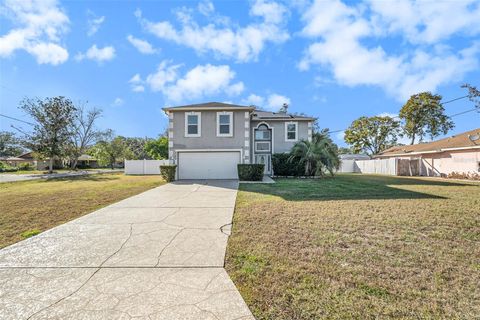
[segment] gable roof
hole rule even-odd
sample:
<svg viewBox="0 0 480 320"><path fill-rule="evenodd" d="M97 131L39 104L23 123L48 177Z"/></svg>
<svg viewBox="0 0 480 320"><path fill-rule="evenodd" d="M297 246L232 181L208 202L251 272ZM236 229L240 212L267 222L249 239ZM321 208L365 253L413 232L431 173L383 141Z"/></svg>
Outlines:
<svg viewBox="0 0 480 320"><path fill-rule="evenodd" d="M256 108L253 106L247 106L231 104L226 103L214 102L209 102L205 103L195 104L170 107L165 107L161 109L167 111L172 111L205 110L223 110L227 109L234 110L243 110L250 111Z"/></svg>
<svg viewBox="0 0 480 320"><path fill-rule="evenodd" d="M480 135L480 127L466 132L455 135L450 137L427 143L422 143L413 145L401 146L395 146L388 149L377 155L376 157L395 156L414 154L428 153L441 152L445 150L461 148L463 149L474 148L480 148L480 139L476 141L472 141L469 137L476 135Z"/></svg>

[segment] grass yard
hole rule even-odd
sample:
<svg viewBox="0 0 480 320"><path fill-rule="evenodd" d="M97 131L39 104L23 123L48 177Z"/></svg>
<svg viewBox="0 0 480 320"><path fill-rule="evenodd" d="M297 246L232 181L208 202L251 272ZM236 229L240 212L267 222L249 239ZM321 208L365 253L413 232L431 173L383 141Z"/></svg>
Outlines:
<svg viewBox="0 0 480 320"><path fill-rule="evenodd" d="M480 183L365 175L345 174L322 180L279 179L276 184L242 184L237 198L232 235L228 242L226 268L257 319L380 319L391 318L414 319L478 319L480 314Z"/></svg>
<svg viewBox="0 0 480 320"><path fill-rule="evenodd" d="M111 174L97 174L77 177L59 178L48 180L35 180L0 184L0 248L34 235L110 204L160 185L164 183L159 176L126 176L121 173L113 173Z"/></svg>
<svg viewBox="0 0 480 320"><path fill-rule="evenodd" d="M24 175L43 174L48 174L48 169L44 170L21 170L10 172L0 172L0 175L4 174L7 175L12 175L10 174L19 175ZM54 172L57 173L68 173L74 171L70 169L55 169ZM86 169L78 169L78 171L86 171L101 170L105 168L88 168Z"/></svg>

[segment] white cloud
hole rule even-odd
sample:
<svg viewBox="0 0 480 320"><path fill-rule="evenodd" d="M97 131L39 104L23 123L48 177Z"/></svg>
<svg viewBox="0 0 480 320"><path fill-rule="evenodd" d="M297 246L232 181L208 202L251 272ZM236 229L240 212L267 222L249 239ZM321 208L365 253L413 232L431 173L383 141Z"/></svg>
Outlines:
<svg viewBox="0 0 480 320"><path fill-rule="evenodd" d="M103 16L97 17L92 11L88 10L87 13L88 17L87 24L87 35L89 36L93 36L99 29L105 20L105 16Z"/></svg>
<svg viewBox="0 0 480 320"><path fill-rule="evenodd" d="M136 74L129 81L132 85L132 90L135 90L135 86L140 86L147 85L153 92L161 92L165 97L168 102L175 103L200 99L210 96L224 94L231 96L235 96L244 91L244 84L241 82L234 82L235 74L228 65L222 65L216 66L209 64L203 65L199 65L186 72L183 76L178 72L182 65L172 65L170 61L162 61L158 67L155 73L149 74L144 81L141 79L140 75Z"/></svg>
<svg viewBox="0 0 480 320"><path fill-rule="evenodd" d="M129 81L130 84L133 92L144 92L145 90L142 79L141 80L140 74L136 73Z"/></svg>
<svg viewBox="0 0 480 320"><path fill-rule="evenodd" d="M265 104L265 98L261 96L254 94L250 94L246 99L242 100L242 103L248 105L252 105L260 107Z"/></svg>
<svg viewBox="0 0 480 320"><path fill-rule="evenodd" d="M228 19L222 19L217 16L213 21L204 26L201 26L193 20L188 10L181 10L177 12L177 20L181 26L178 30L168 21L152 22L142 17L141 12L137 10L135 14L139 19L144 29L162 39L167 40L192 48L198 53L202 54L212 51L217 57L226 58L232 58L240 62L255 60L268 42L275 43L282 43L288 39L289 35L283 27L287 11L284 6L272 1L257 0L253 5L250 11L251 17L261 17L261 22L253 23L243 27L233 26L227 23Z"/></svg>
<svg viewBox="0 0 480 320"><path fill-rule="evenodd" d="M446 46L439 45L431 46L415 46L414 43L426 39L440 39L451 36L453 28L441 32L437 27L435 35L430 37L422 36L416 38L407 31L407 24L403 24L401 36L412 42L404 53L389 54L382 46L378 45L380 39L390 36L395 37L400 29L394 22L393 18L387 19L380 15L381 10L373 8L377 5L385 11L392 2L374 3L372 12L365 9L364 5L347 5L340 1L317 1L305 10L302 18L306 25L302 32L304 36L316 39L314 43L310 44L299 64L300 70L306 70L312 65L319 65L328 67L337 83L349 86L366 85L378 86L399 100L404 102L411 94L421 91L435 91L438 86L454 81L460 81L466 73L476 69L478 65L477 55L480 51L480 42L473 42L468 48L454 52ZM413 24L412 30L423 30L429 34L434 34L428 31L435 23L425 18L423 27ZM401 17L403 11L401 5L395 6L396 16ZM427 4L436 7L435 12L439 13L440 7L447 8L430 2ZM376 45L368 46L366 40L375 40ZM457 28L455 32L468 31ZM401 1L404 5L411 2ZM476 32L473 27L469 32Z"/></svg>
<svg viewBox="0 0 480 320"><path fill-rule="evenodd" d="M137 38L133 37L133 36L128 34L127 39L138 51L144 54L153 54L157 52L157 50L148 42L144 40Z"/></svg>
<svg viewBox="0 0 480 320"><path fill-rule="evenodd" d="M124 100L121 98L118 97L113 101L112 106L117 107L122 106L124 104Z"/></svg>
<svg viewBox="0 0 480 320"><path fill-rule="evenodd" d="M79 61L86 59L88 59L96 61L100 63L111 60L116 57L115 56L115 48L111 46L107 46L102 48L98 48L96 44L94 44L88 49L86 53L78 53L75 57L76 60Z"/></svg>
<svg viewBox="0 0 480 320"><path fill-rule="evenodd" d="M287 97L276 93L272 93L265 97L260 96L255 94L250 94L247 98L242 100L242 103L248 105L254 105L260 108L260 109L264 109L274 111L278 111L282 107L284 103L291 104L291 100Z"/></svg>
<svg viewBox="0 0 480 320"><path fill-rule="evenodd" d="M198 5L198 11L202 14L206 16L208 16L214 12L215 10L214 6L212 2L208 0L202 0L204 1L200 1Z"/></svg>
<svg viewBox="0 0 480 320"><path fill-rule="evenodd" d="M475 35L480 33L480 3L476 0L446 1L411 1L405 0L388 2L376 0L369 0L370 7L373 13L373 17L381 28L385 28L390 32L397 32L409 41L413 43L423 43L432 44L448 38L453 35L459 33L467 35Z"/></svg>
<svg viewBox="0 0 480 320"><path fill-rule="evenodd" d="M60 44L62 35L67 32L69 23L69 18L58 5L57 1L53 0L43 0L21 1L7 0L0 8L1 13L12 21L15 27L0 37L0 57L8 57L18 50L24 50L35 57L39 64L48 64L57 65L65 62L68 58L68 52L66 48Z"/></svg>
<svg viewBox="0 0 480 320"><path fill-rule="evenodd" d="M268 96L267 101L267 105L269 108L269 109L277 111L278 110L282 107L284 103L287 103L288 105L292 102L291 101L288 97L282 95L276 94L272 94Z"/></svg>

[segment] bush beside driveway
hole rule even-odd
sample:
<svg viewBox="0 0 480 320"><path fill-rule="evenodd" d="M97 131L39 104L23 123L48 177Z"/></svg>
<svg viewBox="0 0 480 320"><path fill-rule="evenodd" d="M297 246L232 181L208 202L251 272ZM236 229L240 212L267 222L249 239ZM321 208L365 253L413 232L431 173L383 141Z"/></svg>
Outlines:
<svg viewBox="0 0 480 320"><path fill-rule="evenodd" d="M472 319L480 315L480 307L478 303L480 276L480 196L480 186L476 183L385 176L346 174L324 179L277 179L276 184L241 184L237 199L233 228L227 251L226 269L257 319L292 319L449 318Z"/></svg>

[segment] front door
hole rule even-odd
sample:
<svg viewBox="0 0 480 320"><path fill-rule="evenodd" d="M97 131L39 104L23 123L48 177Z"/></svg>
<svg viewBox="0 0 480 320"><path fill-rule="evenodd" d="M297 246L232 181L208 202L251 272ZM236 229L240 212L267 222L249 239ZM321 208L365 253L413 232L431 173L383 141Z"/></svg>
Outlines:
<svg viewBox="0 0 480 320"><path fill-rule="evenodd" d="M264 174L271 174L271 155L269 154L256 154L255 157L255 163L259 164L263 164L265 165Z"/></svg>

